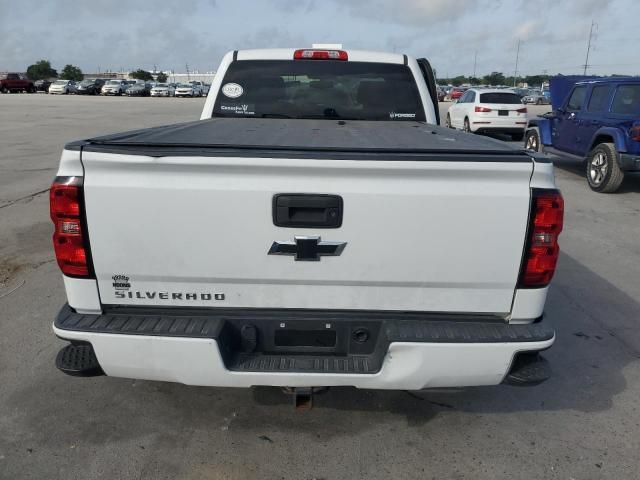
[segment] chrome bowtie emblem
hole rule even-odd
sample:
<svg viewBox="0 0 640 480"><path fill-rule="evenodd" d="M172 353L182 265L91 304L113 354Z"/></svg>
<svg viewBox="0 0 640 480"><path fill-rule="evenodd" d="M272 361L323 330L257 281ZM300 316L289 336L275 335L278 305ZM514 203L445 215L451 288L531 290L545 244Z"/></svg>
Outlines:
<svg viewBox="0 0 640 480"><path fill-rule="evenodd" d="M321 256L339 256L346 246L347 242L329 242L321 241L321 237L317 236L296 236L293 242L282 242L274 241L268 253L270 255L287 255L294 256L296 261L319 261Z"/></svg>

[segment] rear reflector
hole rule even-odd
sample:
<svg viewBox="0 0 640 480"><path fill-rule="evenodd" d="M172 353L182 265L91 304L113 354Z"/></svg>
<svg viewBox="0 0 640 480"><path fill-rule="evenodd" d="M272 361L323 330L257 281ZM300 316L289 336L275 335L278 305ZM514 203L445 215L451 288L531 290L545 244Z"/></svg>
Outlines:
<svg viewBox="0 0 640 480"><path fill-rule="evenodd" d="M477 113L484 112L482 113L487 113L492 111L492 109L487 107L475 106L475 112Z"/></svg>
<svg viewBox="0 0 640 480"><path fill-rule="evenodd" d="M65 275L77 277L89 277L88 250L83 229L82 200L83 195L82 177L57 177L50 189L50 215L54 225L53 243L56 257L59 267Z"/></svg>
<svg viewBox="0 0 640 480"><path fill-rule="evenodd" d="M302 59L313 60L340 60L344 61L348 60L348 55L346 51L342 50L329 50L307 49L299 49L294 52L294 59L298 60Z"/></svg>
<svg viewBox="0 0 640 480"><path fill-rule="evenodd" d="M528 235L519 283L519 288L541 288L547 286L554 275L559 254L558 237L563 227L564 202L559 190L532 189L531 209L529 222Z"/></svg>

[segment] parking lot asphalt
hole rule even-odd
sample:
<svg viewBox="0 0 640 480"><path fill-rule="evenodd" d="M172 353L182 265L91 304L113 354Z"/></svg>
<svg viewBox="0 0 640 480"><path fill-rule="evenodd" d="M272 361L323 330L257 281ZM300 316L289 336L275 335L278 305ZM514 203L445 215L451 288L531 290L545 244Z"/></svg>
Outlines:
<svg viewBox="0 0 640 480"><path fill-rule="evenodd" d="M566 201L565 229L561 237L562 257L547 303L546 316L557 329L557 343L545 354L553 367L553 377L541 386L526 388L503 386L419 392L377 391L336 388L315 398L315 409L303 414L294 412L290 399L275 388L239 389L189 387L182 385L104 377L81 379L63 375L54 367L55 354L65 344L53 336L50 323L65 299L61 277L53 257L46 191L56 171L62 146L67 141L99 134L196 119L203 104L203 99L115 98L13 94L0 97L0 479L333 479L445 478L464 479L638 479L640 467L640 178L628 179L619 194L603 195L590 192L577 163L556 158L556 177ZM549 107L529 107L533 113Z"/></svg>

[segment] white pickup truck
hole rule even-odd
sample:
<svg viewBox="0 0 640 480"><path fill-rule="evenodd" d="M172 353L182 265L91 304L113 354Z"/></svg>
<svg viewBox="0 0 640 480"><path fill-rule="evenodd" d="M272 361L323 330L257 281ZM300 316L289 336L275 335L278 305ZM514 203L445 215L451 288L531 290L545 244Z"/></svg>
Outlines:
<svg viewBox="0 0 640 480"><path fill-rule="evenodd" d="M282 386L304 395L311 387L348 386L376 389L415 389L511 383L534 384L548 378L548 363L538 354L554 343L554 330L542 319L545 300L559 254L557 238L563 226L563 199L554 184L553 167L546 159L497 141L439 127L435 84L429 62L397 54L325 48L232 51L223 57L199 121L87 139L66 145L50 194L56 258L62 271L68 301L54 321L54 334L70 343L59 352L56 362L61 371L77 376L103 375L223 387Z"/></svg>

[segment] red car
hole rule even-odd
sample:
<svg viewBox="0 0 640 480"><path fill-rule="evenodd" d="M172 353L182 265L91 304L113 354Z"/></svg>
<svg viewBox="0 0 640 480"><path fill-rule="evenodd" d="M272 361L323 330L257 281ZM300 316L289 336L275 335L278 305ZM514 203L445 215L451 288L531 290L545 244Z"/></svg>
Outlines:
<svg viewBox="0 0 640 480"><path fill-rule="evenodd" d="M453 88L450 92L448 97L452 100L456 100L460 98L465 92L467 90L460 88Z"/></svg>
<svg viewBox="0 0 640 480"><path fill-rule="evenodd" d="M21 74L17 73L8 73L4 74L0 74L0 92L5 93L20 91L25 91L29 93L34 93L36 90L34 85L32 81L28 79Z"/></svg>

